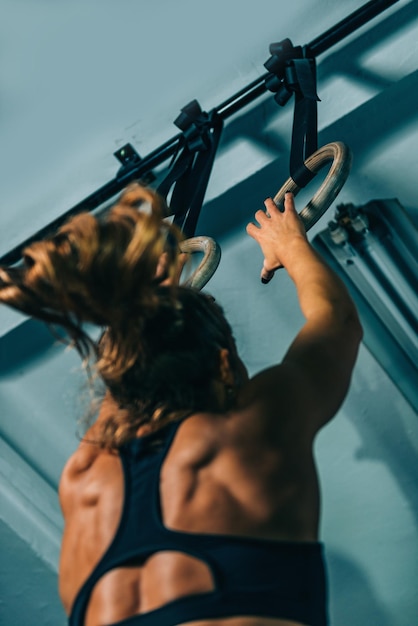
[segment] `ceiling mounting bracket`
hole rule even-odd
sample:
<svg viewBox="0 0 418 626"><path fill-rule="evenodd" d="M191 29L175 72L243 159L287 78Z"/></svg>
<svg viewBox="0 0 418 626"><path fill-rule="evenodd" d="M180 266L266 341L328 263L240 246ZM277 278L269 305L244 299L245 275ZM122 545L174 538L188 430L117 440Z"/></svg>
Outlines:
<svg viewBox="0 0 418 626"><path fill-rule="evenodd" d="M138 167L143 160L132 145L133 144L127 143L115 152L114 155L121 164L121 166L116 175L117 179L127 176L131 171L136 171ZM156 178L152 171L144 173L141 177L141 181L147 184L152 183Z"/></svg>

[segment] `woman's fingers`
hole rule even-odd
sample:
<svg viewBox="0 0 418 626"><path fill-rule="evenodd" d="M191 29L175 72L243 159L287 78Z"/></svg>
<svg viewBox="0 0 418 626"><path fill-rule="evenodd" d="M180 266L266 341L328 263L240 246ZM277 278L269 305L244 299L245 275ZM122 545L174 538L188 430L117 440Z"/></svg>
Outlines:
<svg viewBox="0 0 418 626"><path fill-rule="evenodd" d="M287 192L285 193L284 202L284 210L290 211L294 211L295 212L296 210L294 202L294 196L291 192Z"/></svg>
<svg viewBox="0 0 418 626"><path fill-rule="evenodd" d="M272 198L267 198L264 202L267 211L270 216L278 215L282 215L286 210L291 211L296 211L294 201L294 195L290 192L286 192L285 195L283 205L283 210L280 209L275 203Z"/></svg>
<svg viewBox="0 0 418 626"><path fill-rule="evenodd" d="M267 198L264 202L267 212L270 217L281 213L280 209L279 209L275 203L272 198Z"/></svg>
<svg viewBox="0 0 418 626"><path fill-rule="evenodd" d="M260 230L256 225L251 222L247 225L246 230L247 234L256 240L257 240L257 234L258 234Z"/></svg>
<svg viewBox="0 0 418 626"><path fill-rule="evenodd" d="M267 284L273 277L275 272L270 270L265 269L264 265L263 268L261 272L261 279L262 283Z"/></svg>
<svg viewBox="0 0 418 626"><path fill-rule="evenodd" d="M246 232L253 238L257 240L257 236L260 232L260 228L264 225L268 225L269 219L270 221L271 213L268 211L269 205L271 210L275 210L270 205L269 200L273 205L277 210L277 208L273 201L270 199L267 199L264 203L268 212L262 210L257 210L254 216L260 227L257 226L252 222L248 224L246 228Z"/></svg>
<svg viewBox="0 0 418 626"><path fill-rule="evenodd" d="M260 225L261 225L269 220L269 215L264 211L260 209L261 210L257 210L255 214L255 218Z"/></svg>
<svg viewBox="0 0 418 626"><path fill-rule="evenodd" d="M258 242L264 254L264 262L261 274L261 279L263 283L267 283L273 278L275 271L283 266L280 259L280 252L287 243L289 236L293 237L300 228L298 224L295 229L293 213L298 218L296 211L292 193L286 193L284 201L284 207L282 211L275 203L272 198L267 198L264 202L266 211L258 210L255 214L255 219L257 223L249 223L246 228L247 234Z"/></svg>

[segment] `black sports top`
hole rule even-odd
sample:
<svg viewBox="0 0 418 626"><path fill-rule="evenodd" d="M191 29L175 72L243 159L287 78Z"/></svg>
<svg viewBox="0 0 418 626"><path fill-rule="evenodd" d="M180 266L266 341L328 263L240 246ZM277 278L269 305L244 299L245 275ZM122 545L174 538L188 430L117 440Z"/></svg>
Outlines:
<svg viewBox="0 0 418 626"><path fill-rule="evenodd" d="M76 597L69 620L69 626L83 626L89 599L94 586L105 573L117 567L139 565L152 555L160 551L179 551L195 557L207 564L212 574L215 590L181 597L145 614L136 615L118 622L111 626L173 626L195 620L223 618L238 616L252 616L287 619L311 626L326 626L326 590L322 543L276 541L217 534L197 534L170 530L163 525L160 504L160 470L181 421L170 424L156 433L131 441L120 450L125 482L125 496L121 520L112 543Z"/></svg>

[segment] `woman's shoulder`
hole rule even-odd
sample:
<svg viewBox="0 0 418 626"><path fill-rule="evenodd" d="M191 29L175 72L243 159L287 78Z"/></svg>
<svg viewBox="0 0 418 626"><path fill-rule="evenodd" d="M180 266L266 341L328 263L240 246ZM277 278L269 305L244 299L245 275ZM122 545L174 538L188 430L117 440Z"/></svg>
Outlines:
<svg viewBox="0 0 418 626"><path fill-rule="evenodd" d="M224 414L205 413L188 417L178 430L163 469L163 483L167 494L176 494L168 525L181 530L187 529L187 519L202 531L212 532L207 524L212 507L223 505L223 518L217 521L216 530L222 533L237 532L237 519L241 519L239 531L243 534L272 538L287 537L289 533L288 525L289 519L304 516L302 510L306 503L306 492L312 495L316 482L316 474L311 454L290 450L287 442L267 436L265 428L249 428L248 415L243 417L242 410L234 409ZM302 525L292 530L292 537L307 534L305 520ZM257 424L258 415L252 414L252 420ZM170 502L170 496L166 496L166 504ZM190 510L194 517L188 517ZM310 537L313 531L309 525Z"/></svg>
<svg viewBox="0 0 418 626"><path fill-rule="evenodd" d="M305 451L311 450L313 442L312 429L310 425L312 410L305 396L303 384L296 373L292 368L281 363L260 371L248 380L238 393L235 411L231 413L231 418L228 423L228 428L231 434L244 443L249 441L262 446L280 448L292 454L301 454Z"/></svg>
<svg viewBox="0 0 418 626"><path fill-rule="evenodd" d="M256 403L243 404L238 401L237 405L223 413L216 413L204 412L195 414L184 420L177 432L168 456L169 461L173 460L177 466L186 468L190 471L198 471L222 459L228 458L247 459L248 455L255 456L262 454L267 454L269 450L273 450L276 457L282 446L288 452L289 446L287 441L281 441L279 436L272 436L271 429L266 424L268 420ZM278 407L276 419L280 419L280 407Z"/></svg>
<svg viewBox="0 0 418 626"><path fill-rule="evenodd" d="M222 447L224 438L226 415L219 413L200 412L192 415L187 418L180 423L175 437L169 452L169 456L176 459L176 463L191 470L198 469L211 463L217 455Z"/></svg>
<svg viewBox="0 0 418 626"><path fill-rule="evenodd" d="M114 476L121 472L119 457L117 453L103 448L86 434L76 450L69 458L65 465L61 475L59 486L59 496L64 515L74 504L94 504L99 497L102 485L109 482L109 476Z"/></svg>

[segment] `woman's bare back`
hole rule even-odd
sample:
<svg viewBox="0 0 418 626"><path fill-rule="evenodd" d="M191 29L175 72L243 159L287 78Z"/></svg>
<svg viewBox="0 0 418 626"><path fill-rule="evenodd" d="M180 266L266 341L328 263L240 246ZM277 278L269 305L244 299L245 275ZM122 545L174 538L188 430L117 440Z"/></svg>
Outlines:
<svg viewBox="0 0 418 626"><path fill-rule="evenodd" d="M248 434L248 445L242 433L237 438L235 431L236 416L201 414L187 419L180 427L162 467L160 482L160 494L163 523L168 529L187 532L227 534L276 540L311 541L316 539L317 514L306 520L301 512L311 508L306 506L304 492L310 500L318 497L315 468L306 461L295 470L280 449L262 441L255 441L253 432ZM119 455L101 450L93 444L82 443L67 465L63 473L60 491L63 511L66 522L60 563L60 593L68 614L82 583L87 579L113 539L120 520L124 497L124 479ZM146 613L180 597L213 590L214 583L208 564L182 552L164 551L151 555L142 567L123 567L112 570L102 577L93 590L86 615L85 626L105 626L137 614ZM284 626L293 623L276 619L236 617L238 621L227 619L197 621L195 626L238 626Z"/></svg>

